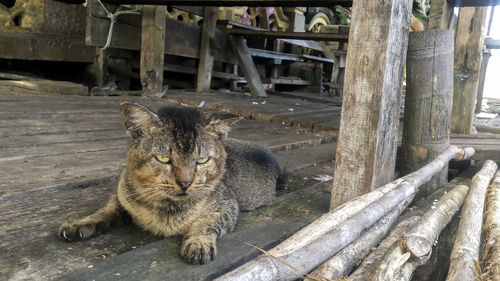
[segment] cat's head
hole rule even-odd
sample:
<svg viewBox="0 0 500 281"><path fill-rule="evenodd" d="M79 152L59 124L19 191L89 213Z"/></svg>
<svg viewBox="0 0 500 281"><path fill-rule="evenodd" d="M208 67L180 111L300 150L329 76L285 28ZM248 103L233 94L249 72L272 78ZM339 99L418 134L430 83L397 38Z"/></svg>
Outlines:
<svg viewBox="0 0 500 281"><path fill-rule="evenodd" d="M127 168L127 178L135 190L144 199L156 201L166 199L177 201L189 200L203 197L214 189L224 173L226 154L224 146L224 141L231 125L242 117L226 116L203 113L196 109L184 107L163 107L156 113L139 104L126 102L121 104L121 109L128 135L132 138L128 151Z"/></svg>

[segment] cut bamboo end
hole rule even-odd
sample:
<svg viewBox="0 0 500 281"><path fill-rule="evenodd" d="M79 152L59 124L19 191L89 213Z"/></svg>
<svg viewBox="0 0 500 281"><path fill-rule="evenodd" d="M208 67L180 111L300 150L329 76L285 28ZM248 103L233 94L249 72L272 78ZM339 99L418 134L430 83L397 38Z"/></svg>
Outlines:
<svg viewBox="0 0 500 281"><path fill-rule="evenodd" d="M458 160L466 160L471 158L475 153L475 152L474 148L470 147L457 147L457 151L458 149L455 159Z"/></svg>

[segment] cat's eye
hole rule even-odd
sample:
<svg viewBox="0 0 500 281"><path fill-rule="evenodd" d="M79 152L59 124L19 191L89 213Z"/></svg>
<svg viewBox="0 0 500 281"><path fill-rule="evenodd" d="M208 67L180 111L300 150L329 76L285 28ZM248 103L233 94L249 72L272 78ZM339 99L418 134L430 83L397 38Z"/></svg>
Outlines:
<svg viewBox="0 0 500 281"><path fill-rule="evenodd" d="M166 156L158 154L156 155L155 156L156 160L160 162L165 164L170 162L170 158Z"/></svg>
<svg viewBox="0 0 500 281"><path fill-rule="evenodd" d="M197 159L197 164L204 164L210 159L207 157L202 157Z"/></svg>

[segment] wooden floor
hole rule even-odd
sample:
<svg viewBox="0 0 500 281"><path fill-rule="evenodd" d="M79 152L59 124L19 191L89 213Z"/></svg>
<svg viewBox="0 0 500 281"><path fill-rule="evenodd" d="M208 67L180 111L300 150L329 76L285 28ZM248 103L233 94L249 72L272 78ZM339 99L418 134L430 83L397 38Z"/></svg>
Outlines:
<svg viewBox="0 0 500 281"><path fill-rule="evenodd" d="M302 172L279 198L274 206L242 215L236 230L220 240L217 261L201 267L189 265L179 259L180 238L159 239L131 225L122 225L110 232L86 242L68 243L57 239L57 228L65 220L84 216L98 209L116 187L118 176L125 163L125 148L128 141L119 112L119 102L125 100L139 102L154 108L171 101L158 98L122 97L99 97L22 95L2 92L0 96L0 262L0 280L46 280L50 279L73 280L110 280L114 278L124 280L209 280L257 255L258 251L247 244L268 248L276 244L327 210L329 201L323 190L330 184L305 179L315 176L316 171L304 172L324 162L327 172L331 171L336 133L331 131L313 132L291 128L279 123L248 119L237 123L230 136L256 141L270 147L280 162L293 172Z"/></svg>
<svg viewBox="0 0 500 281"><path fill-rule="evenodd" d="M320 215L328 209L329 197L325 190L331 182L320 183L310 178L322 174L332 174L335 145L340 114L340 107L331 103L314 102L272 95L266 99L253 99L242 94L218 93L196 94L189 92L169 92L166 98L69 96L65 95L39 95L10 91L1 91L0 99L0 280L210 280L259 254L251 245L268 249ZM231 136L255 141L270 147L280 162L294 174L288 190L281 192L274 206L242 214L235 231L222 238L218 245L218 257L215 262L202 266L188 265L179 259L180 237L160 239L132 225L120 225L108 233L88 241L75 243L62 242L57 237L57 229L66 219L82 217L98 209L116 187L118 176L125 163L125 148L128 141L119 112L119 103L125 100L137 102L156 108L167 103L181 103L189 105L204 104L203 110L220 110L248 117L234 126ZM500 159L497 135L480 135L479 137L455 136L451 143L462 144L474 144L479 156Z"/></svg>

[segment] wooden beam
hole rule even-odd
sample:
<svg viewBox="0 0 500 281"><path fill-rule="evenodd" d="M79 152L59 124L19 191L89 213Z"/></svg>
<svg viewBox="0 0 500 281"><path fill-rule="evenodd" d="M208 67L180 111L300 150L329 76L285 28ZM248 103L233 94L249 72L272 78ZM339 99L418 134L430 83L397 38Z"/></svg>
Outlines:
<svg viewBox="0 0 500 281"><path fill-rule="evenodd" d="M478 85L479 72L481 63L485 30L487 7L468 7L460 9L456 32L455 45L454 68L454 91L451 132L459 134L469 134L471 130L473 121L474 109Z"/></svg>
<svg viewBox="0 0 500 281"><path fill-rule="evenodd" d="M488 38L485 38L485 45L487 49L500 49L500 39L494 39L490 37L486 37Z"/></svg>
<svg viewBox="0 0 500 281"><path fill-rule="evenodd" d="M496 6L500 5L500 0L447 0L447 1L451 6L456 7L470 7L489 6Z"/></svg>
<svg viewBox="0 0 500 281"><path fill-rule="evenodd" d="M246 79L251 92L254 97L268 97L263 86L261 79L253 61L246 43L244 39L240 37L230 36L229 35L228 40L232 48L234 53L238 59L239 65Z"/></svg>
<svg viewBox="0 0 500 281"><path fill-rule="evenodd" d="M237 35L245 37L257 37L261 38L263 37L273 39L296 39L307 40L326 41L330 41L347 42L349 35L347 34L320 33L296 32L279 32L275 31L255 30L233 29L227 29L225 32L229 34Z"/></svg>
<svg viewBox="0 0 500 281"><path fill-rule="evenodd" d="M215 51L215 37L216 25L218 14L218 7L205 7L204 12L203 25L201 35L200 57L199 62L197 80L196 91L201 92L210 91L210 83L211 83Z"/></svg>
<svg viewBox="0 0 500 281"><path fill-rule="evenodd" d="M140 71L141 83L143 95L156 95L162 92L163 84L163 69L164 59L166 19L166 6L143 6L142 22L141 43L141 62Z"/></svg>
<svg viewBox="0 0 500 281"><path fill-rule="evenodd" d="M227 7L238 6L261 7L279 6L280 7L297 7L301 6L316 7L328 7L336 5L347 6L351 6L353 1L351 0L268 0L210 0L206 1L192 0L105 0L102 2L121 4L139 4L162 5L172 5L195 6L214 6Z"/></svg>
<svg viewBox="0 0 500 281"><path fill-rule="evenodd" d="M353 198L378 187L390 181L394 176L397 142L397 131L399 119L400 96L407 45L412 4L412 0L398 1L382 1L358 0L353 3L352 21L349 39L348 55L345 75L344 94L336 156L334 178L332 190L331 209Z"/></svg>
<svg viewBox="0 0 500 281"><path fill-rule="evenodd" d="M431 161L449 147L450 141L450 125L453 96L453 54L454 34L453 30L429 30L421 32L412 32L409 37L407 61L406 66L406 90L402 148L403 154L403 169L405 174L415 171ZM448 182L448 169L445 167L420 189L419 196L426 197Z"/></svg>

